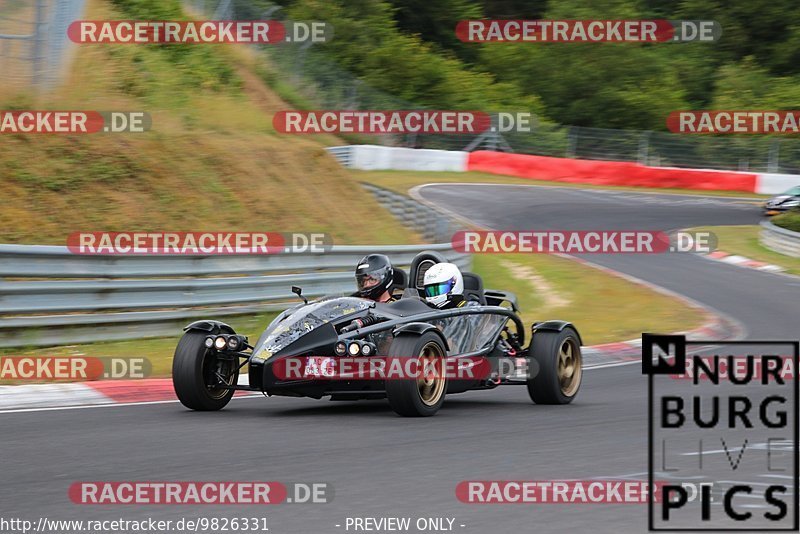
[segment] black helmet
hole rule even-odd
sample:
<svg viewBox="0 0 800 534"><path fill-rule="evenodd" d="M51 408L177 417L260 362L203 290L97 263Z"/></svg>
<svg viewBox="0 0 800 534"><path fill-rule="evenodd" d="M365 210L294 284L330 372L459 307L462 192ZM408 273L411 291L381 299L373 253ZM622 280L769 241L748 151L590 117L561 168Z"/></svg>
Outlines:
<svg viewBox="0 0 800 534"><path fill-rule="evenodd" d="M376 300L386 291L390 289L392 285L394 274L392 265L388 257L381 254L370 254L361 259L356 267L355 274L358 290L356 294L361 297Z"/></svg>

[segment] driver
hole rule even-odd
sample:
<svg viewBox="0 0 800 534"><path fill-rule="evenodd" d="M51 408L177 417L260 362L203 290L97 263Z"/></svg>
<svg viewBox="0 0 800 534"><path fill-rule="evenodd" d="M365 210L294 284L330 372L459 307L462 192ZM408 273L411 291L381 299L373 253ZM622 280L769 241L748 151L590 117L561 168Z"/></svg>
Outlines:
<svg viewBox="0 0 800 534"><path fill-rule="evenodd" d="M463 306L467 302L464 297L464 284L463 277L458 267L452 263L437 263L431 267L425 272L424 279L424 289L426 301L431 305L443 309Z"/></svg>
<svg viewBox="0 0 800 534"><path fill-rule="evenodd" d="M394 277L394 270L388 257L381 254L370 254L361 259L358 263L355 273L357 288L356 296L378 302L389 302L393 300L392 292L392 288Z"/></svg>

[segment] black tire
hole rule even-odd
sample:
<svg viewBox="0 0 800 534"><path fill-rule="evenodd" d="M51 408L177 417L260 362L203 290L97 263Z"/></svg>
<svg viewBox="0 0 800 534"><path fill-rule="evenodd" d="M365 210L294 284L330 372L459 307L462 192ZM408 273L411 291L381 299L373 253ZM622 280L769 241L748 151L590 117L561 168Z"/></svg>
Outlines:
<svg viewBox="0 0 800 534"><path fill-rule="evenodd" d="M399 379L387 380L385 384L388 402L393 410L399 415L409 417L422 417L434 415L442 406L447 389L447 380L443 372L429 384L417 379ZM446 350L439 336L431 331L421 335L409 334L398 335L391 343L387 356L406 358L415 356L422 357L424 353L441 360L440 370L444 371Z"/></svg>
<svg viewBox="0 0 800 534"><path fill-rule="evenodd" d="M568 404L574 399L580 388L582 377L582 358L578 333L572 327L566 327L561 332L541 331L534 334L529 351L529 356L533 361L529 362L529 371L532 375L527 380L527 389L532 400L538 404ZM568 346L571 357L565 357L564 352ZM571 359L571 374L570 366L564 364ZM558 367L561 359L562 365Z"/></svg>
<svg viewBox="0 0 800 534"><path fill-rule="evenodd" d="M216 352L204 346L205 339L211 334L197 331L188 331L183 336L177 346L174 356L172 370L173 387L178 398L185 407L199 411L212 411L219 410L226 406L234 394L233 390L208 387L211 378L209 374L213 372L212 368L221 365L226 372L225 376L232 378L228 381L235 385L238 379L238 360L228 361L216 359Z"/></svg>

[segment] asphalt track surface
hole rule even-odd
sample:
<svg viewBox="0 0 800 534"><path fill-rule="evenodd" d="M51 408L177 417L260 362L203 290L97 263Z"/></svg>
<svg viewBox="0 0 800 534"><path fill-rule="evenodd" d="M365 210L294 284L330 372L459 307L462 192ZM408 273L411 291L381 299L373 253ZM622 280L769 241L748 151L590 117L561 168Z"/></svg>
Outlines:
<svg viewBox="0 0 800 534"><path fill-rule="evenodd" d="M304 399L236 399L221 413L192 413L175 403L0 414L3 483L0 487L0 516L28 519L172 519L206 517L267 517L269 533L344 533L347 517L412 517L454 517L454 531L467 533L568 532L646 532L646 505L469 505L457 501L454 488L461 480L539 480L627 478L647 479L646 382L638 365L587 370L579 397L569 406L538 406L531 403L524 388L509 387L448 397L443 409L433 418L406 419L395 416L383 401L337 403ZM421 196L494 229L668 229L704 225L756 223L760 214L757 205L745 200L525 186L438 185L421 188ZM800 282L789 277L744 269L686 254L650 256L593 255L590 260L686 295L741 322L749 339L797 339ZM327 482L336 488L333 503L312 505L244 506L79 506L71 503L66 492L72 482L92 480L257 480Z"/></svg>

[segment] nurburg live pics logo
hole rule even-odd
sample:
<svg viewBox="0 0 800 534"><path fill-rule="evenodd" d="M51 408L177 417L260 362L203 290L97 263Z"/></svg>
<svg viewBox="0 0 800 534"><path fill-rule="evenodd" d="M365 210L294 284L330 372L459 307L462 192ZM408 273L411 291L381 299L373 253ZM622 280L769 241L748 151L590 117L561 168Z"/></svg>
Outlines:
<svg viewBox="0 0 800 534"><path fill-rule="evenodd" d="M751 532L798 531L800 521L798 455L798 356L800 345L799 341L687 341L683 335L642 334L642 371L648 379L648 483L653 490L648 497L648 527L650 531L678 531ZM700 486L701 491L690 496L681 482L690 481ZM687 374L687 363L691 365L691 380L674 380L675 376ZM666 483L656 488L655 479Z"/></svg>

